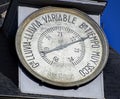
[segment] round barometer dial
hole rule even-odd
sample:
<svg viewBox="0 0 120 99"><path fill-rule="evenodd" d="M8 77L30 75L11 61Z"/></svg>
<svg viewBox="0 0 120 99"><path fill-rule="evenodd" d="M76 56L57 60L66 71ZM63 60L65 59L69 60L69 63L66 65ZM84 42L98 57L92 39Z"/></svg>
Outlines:
<svg viewBox="0 0 120 99"><path fill-rule="evenodd" d="M46 7L36 11L26 18L22 24L20 26L17 32L16 39L16 48L18 55L19 58L24 67L33 75L42 81L56 86L69 87L74 86L78 86L87 82L91 80L97 76L101 71L105 65L106 62L108 57L108 45L105 37L103 32L97 24L89 17L84 13L78 10L69 9L65 8L50 7Z"/></svg>

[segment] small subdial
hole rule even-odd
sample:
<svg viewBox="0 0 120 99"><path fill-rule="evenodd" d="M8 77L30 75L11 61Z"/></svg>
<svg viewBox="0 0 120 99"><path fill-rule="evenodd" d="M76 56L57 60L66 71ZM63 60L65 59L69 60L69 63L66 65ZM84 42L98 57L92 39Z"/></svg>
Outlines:
<svg viewBox="0 0 120 99"><path fill-rule="evenodd" d="M77 33L71 29L67 27L57 26L55 27L53 27L48 29L40 35L38 42L38 49L41 56L48 64L52 65L63 66L76 65L80 63L84 56L85 52L84 40L85 40L88 38L86 37L83 38L79 36L81 35Z"/></svg>

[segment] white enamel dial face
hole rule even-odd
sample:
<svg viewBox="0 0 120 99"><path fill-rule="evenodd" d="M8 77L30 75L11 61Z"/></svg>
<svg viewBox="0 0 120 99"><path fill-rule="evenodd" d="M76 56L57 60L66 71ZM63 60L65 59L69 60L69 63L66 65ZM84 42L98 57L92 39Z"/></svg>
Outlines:
<svg viewBox="0 0 120 99"><path fill-rule="evenodd" d="M83 58L85 53L85 49L84 42L83 43L82 39L79 34L67 27L61 26L57 26L49 28L45 31L43 32L38 41L38 46L39 52L42 58L50 65L65 66L69 65L73 66L74 64L74 66L80 63L80 62ZM87 37L86 38L87 40Z"/></svg>
<svg viewBox="0 0 120 99"><path fill-rule="evenodd" d="M91 20L88 16L84 15L84 13L69 9L59 8L54 8L50 7L48 8L43 9L45 10L40 10L34 13L26 19L26 20L20 27L17 34L16 39L16 47L18 55L22 63L28 71L34 75L34 76L43 81L53 85L67 87L72 86L76 86L80 85L89 81L98 75L103 68L107 60L108 48L106 40L102 32L98 26L92 20L92 24L90 20ZM86 18L83 17L88 17Z"/></svg>

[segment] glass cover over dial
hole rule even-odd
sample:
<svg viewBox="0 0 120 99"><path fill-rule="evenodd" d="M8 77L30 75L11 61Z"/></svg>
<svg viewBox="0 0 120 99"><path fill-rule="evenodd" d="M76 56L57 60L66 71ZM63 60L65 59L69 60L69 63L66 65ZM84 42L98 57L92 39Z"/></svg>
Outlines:
<svg viewBox="0 0 120 99"><path fill-rule="evenodd" d="M39 79L45 82L56 86L69 87L74 86L78 86L87 82L91 80L97 76L101 71L105 65L106 62L108 57L108 45L106 39L102 30L93 20L84 13L80 11L71 9L64 8L50 7L45 7L33 13L25 19L25 20L20 26L17 32L16 39L16 49L20 60L25 68L32 74Z"/></svg>

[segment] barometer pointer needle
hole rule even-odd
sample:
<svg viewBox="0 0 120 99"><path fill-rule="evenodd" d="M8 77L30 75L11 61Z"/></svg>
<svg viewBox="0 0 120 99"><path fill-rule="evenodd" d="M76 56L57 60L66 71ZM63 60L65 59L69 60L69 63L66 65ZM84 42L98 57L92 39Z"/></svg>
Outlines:
<svg viewBox="0 0 120 99"><path fill-rule="evenodd" d="M46 51L41 51L41 53L47 54L48 53L59 50L63 49L67 47L72 44L86 40L88 37L89 36L82 38L78 40L67 44L61 45L50 50Z"/></svg>

